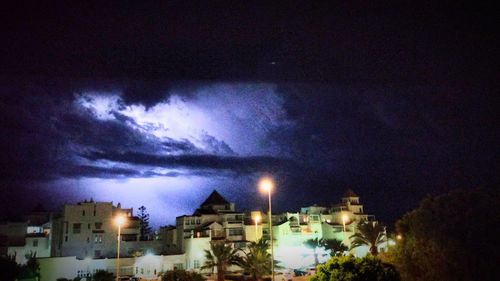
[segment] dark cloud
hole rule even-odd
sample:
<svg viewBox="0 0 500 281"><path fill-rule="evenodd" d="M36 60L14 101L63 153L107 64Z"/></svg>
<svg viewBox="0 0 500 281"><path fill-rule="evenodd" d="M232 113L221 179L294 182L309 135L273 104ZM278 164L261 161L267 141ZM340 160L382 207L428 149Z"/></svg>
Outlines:
<svg viewBox="0 0 500 281"><path fill-rule="evenodd" d="M114 167L101 167L86 165L74 165L76 166L64 167L57 172L59 176L74 178L84 177L99 178L128 178L141 177L145 175L133 169L120 168ZM148 172L147 176L151 176L156 175Z"/></svg>
<svg viewBox="0 0 500 281"><path fill-rule="evenodd" d="M295 170L296 164L290 159L281 159L272 157L258 156L239 157L235 156L203 155L187 155L165 156L132 152L119 153L115 152L98 152L94 151L83 154L80 156L92 161L105 160L122 163L138 165L145 165L153 167L172 168L210 169L217 170L228 170L243 173L267 172L291 169Z"/></svg>
<svg viewBox="0 0 500 281"><path fill-rule="evenodd" d="M150 107L158 103L163 101L168 100L169 95L169 91L171 87L171 83L163 80L134 80L128 82L123 88L123 98L125 103L130 104L141 104L147 107Z"/></svg>
<svg viewBox="0 0 500 281"><path fill-rule="evenodd" d="M182 153L195 154L202 153L202 151L198 148L191 142L187 139L175 140L171 138L164 138L161 143L162 144L165 151L169 153L173 153L175 154Z"/></svg>

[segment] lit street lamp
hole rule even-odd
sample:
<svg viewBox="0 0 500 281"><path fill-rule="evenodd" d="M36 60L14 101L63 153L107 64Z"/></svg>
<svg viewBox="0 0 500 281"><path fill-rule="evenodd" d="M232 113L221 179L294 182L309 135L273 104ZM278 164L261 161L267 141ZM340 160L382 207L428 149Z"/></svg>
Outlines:
<svg viewBox="0 0 500 281"><path fill-rule="evenodd" d="M255 216L254 221L255 219L255 239L257 243L258 240L258 224L261 218L260 215L256 215L258 216Z"/></svg>
<svg viewBox="0 0 500 281"><path fill-rule="evenodd" d="M121 228L125 223L126 218L122 215L118 215L115 219L115 223L116 223L118 227L117 244L117 252L116 271L116 280L118 281L119 279L119 272L120 264L119 266L120 259L120 250L121 232Z"/></svg>
<svg viewBox="0 0 500 281"><path fill-rule="evenodd" d="M272 228L272 214L271 193L274 184L270 178L264 178L260 181L259 185L262 192L267 192L268 196L268 206L269 210L268 210L269 232L271 245L271 261L272 279L270 280L274 281L274 246Z"/></svg>
<svg viewBox="0 0 500 281"><path fill-rule="evenodd" d="M348 242L347 241L346 236L346 223L349 219L347 215L345 214L343 215L342 216L343 229L344 243Z"/></svg>

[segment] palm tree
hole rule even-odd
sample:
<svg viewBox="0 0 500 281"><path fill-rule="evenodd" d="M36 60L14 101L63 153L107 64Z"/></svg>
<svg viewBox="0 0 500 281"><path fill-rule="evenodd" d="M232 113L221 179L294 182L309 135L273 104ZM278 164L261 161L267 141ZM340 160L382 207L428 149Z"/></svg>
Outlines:
<svg viewBox="0 0 500 281"><path fill-rule="evenodd" d="M239 258L237 254L238 249L233 249L230 244L228 244L224 241L211 241L210 245L211 249L209 250L205 250L205 262L201 269L212 269L217 268L217 281L224 281L225 272L229 266L238 264Z"/></svg>
<svg viewBox="0 0 500 281"><path fill-rule="evenodd" d="M330 250L330 255L333 256L340 255L344 252L348 250L348 248L347 246L343 244L341 240L333 239L325 239L323 240L322 241L322 245L325 249Z"/></svg>
<svg viewBox="0 0 500 281"><path fill-rule="evenodd" d="M318 238L313 238L315 239L310 239L305 241L304 244L307 247L311 248L313 251L315 261L315 265L316 267L319 263L317 249L323 247L323 240Z"/></svg>
<svg viewBox="0 0 500 281"><path fill-rule="evenodd" d="M238 265L247 273L251 275L254 281L259 281L263 279L263 276L271 273L271 255L268 251L269 247L269 241L267 240L261 239L257 242L251 242L248 246L248 251L243 251L244 255L239 259Z"/></svg>
<svg viewBox="0 0 500 281"><path fill-rule="evenodd" d="M352 240L351 245L351 249L361 246L365 245L369 246L369 252L374 256L378 256L378 246L385 241L385 227L380 224L376 222L370 222L366 221L364 222L360 222L357 227L357 232L350 237Z"/></svg>

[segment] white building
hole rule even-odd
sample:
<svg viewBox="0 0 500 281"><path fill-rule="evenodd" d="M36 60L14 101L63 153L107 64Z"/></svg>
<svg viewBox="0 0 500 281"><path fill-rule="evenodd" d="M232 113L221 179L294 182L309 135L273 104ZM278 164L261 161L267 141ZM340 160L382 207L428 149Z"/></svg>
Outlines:
<svg viewBox="0 0 500 281"><path fill-rule="evenodd" d="M53 229L57 233L54 247L53 256L75 256L80 259L93 258L116 257L117 251L117 235L118 227L115 220L118 215L127 217L125 225L121 227L121 249L120 256L131 256L136 248L139 240L140 230L140 226L138 218L133 216L133 212L132 208L121 208L121 205L113 206L112 202L95 202L93 200L81 202L73 205L65 205L61 215L54 224L58 226Z"/></svg>
<svg viewBox="0 0 500 281"><path fill-rule="evenodd" d="M234 247L245 247L246 243L269 237L268 216L260 211L254 211L245 213L236 211L234 204L227 201L217 191L213 191L192 215L184 215L176 218L176 226L162 228L160 232L165 248L170 249L170 253L186 254L186 269L197 269L204 263L204 250L209 249L211 240L225 240L232 243ZM329 207L315 205L308 207L301 208L300 212L289 212L273 215L272 219L275 254L276 259L281 261L283 266L294 268L307 266L315 262L311 250L303 244L310 239L336 239L341 241L350 248L350 237L354 232L358 223L363 220L373 220L374 216L365 214L358 195L349 189L343 196L340 203ZM366 254L367 249L361 248L351 252L361 256ZM326 260L326 251L324 256Z"/></svg>
<svg viewBox="0 0 500 281"><path fill-rule="evenodd" d="M7 251L7 256L15 257L15 261L19 264L24 264L31 257L50 257L51 253L52 235L52 214L46 211L39 205L33 209L29 215L24 216L22 222L10 222L3 224L0 228L0 233L4 233L8 236Z"/></svg>

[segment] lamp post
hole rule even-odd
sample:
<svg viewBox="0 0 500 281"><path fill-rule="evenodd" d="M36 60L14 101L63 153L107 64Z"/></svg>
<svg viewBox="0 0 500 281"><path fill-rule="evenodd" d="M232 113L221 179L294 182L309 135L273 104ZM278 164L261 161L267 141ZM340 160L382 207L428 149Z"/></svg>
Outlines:
<svg viewBox="0 0 500 281"><path fill-rule="evenodd" d="M119 266L120 260L120 251L121 233L121 227L125 222L125 217L121 215L118 215L115 219L115 223L116 223L118 227L117 244L117 252L116 271L116 280L118 281L119 279L119 272L120 264Z"/></svg>
<svg viewBox="0 0 500 281"><path fill-rule="evenodd" d="M258 240L258 224L261 218L260 215L256 215L258 216L255 216L254 221L255 219L255 239L257 243Z"/></svg>
<svg viewBox="0 0 500 281"><path fill-rule="evenodd" d="M345 244L347 242L346 235L346 223L348 220L349 219L347 215L345 214L343 215L342 215L343 231L343 236Z"/></svg>
<svg viewBox="0 0 500 281"><path fill-rule="evenodd" d="M386 250L388 253L389 249L389 239L387 231L387 227L388 226L384 227L384 231L386 242L386 248L387 248Z"/></svg>
<svg viewBox="0 0 500 281"><path fill-rule="evenodd" d="M273 239L272 224L272 207L271 192L273 188L273 183L271 179L269 178L263 178L260 182L260 187L263 192L267 192L268 196L268 213L269 231L271 246L271 263L272 277L271 281L274 281L274 245Z"/></svg>

